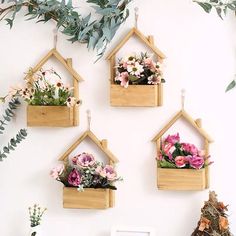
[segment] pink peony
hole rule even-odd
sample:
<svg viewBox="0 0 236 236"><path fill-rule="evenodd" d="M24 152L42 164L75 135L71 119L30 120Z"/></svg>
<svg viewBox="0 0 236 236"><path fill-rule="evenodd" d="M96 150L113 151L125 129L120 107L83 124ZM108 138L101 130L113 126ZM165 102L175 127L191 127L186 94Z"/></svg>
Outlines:
<svg viewBox="0 0 236 236"><path fill-rule="evenodd" d="M94 166L95 162L95 159L92 154L84 153L80 154L77 157L77 165L78 165L83 168Z"/></svg>
<svg viewBox="0 0 236 236"><path fill-rule="evenodd" d="M166 139L165 138L165 142L169 143L174 145L175 143L180 142L180 137L178 132L177 134L173 135L168 135Z"/></svg>
<svg viewBox="0 0 236 236"><path fill-rule="evenodd" d="M116 179L117 175L116 171L114 170L113 166L107 165L106 165L100 173L101 176L108 179L108 180L112 181Z"/></svg>
<svg viewBox="0 0 236 236"><path fill-rule="evenodd" d="M122 72L120 73L119 73L117 77L115 79L116 81L120 81L121 82L120 85L126 88L128 87L129 83L128 75L129 77L128 72Z"/></svg>
<svg viewBox="0 0 236 236"><path fill-rule="evenodd" d="M197 169L201 169L203 167L204 163L205 162L203 157L195 155L193 157L192 155L189 159L189 163L192 168Z"/></svg>
<svg viewBox="0 0 236 236"><path fill-rule="evenodd" d="M175 165L180 168L186 167L185 166L187 161L185 156L177 156L175 159Z"/></svg>
<svg viewBox="0 0 236 236"><path fill-rule="evenodd" d="M50 173L50 176L55 179L59 179L60 175L63 173L64 169L65 168L63 164L61 164L57 166L52 169Z"/></svg>
<svg viewBox="0 0 236 236"><path fill-rule="evenodd" d="M190 154L194 155L198 155L199 150L197 148L194 144L184 143L182 143L183 150L190 153Z"/></svg>
<svg viewBox="0 0 236 236"><path fill-rule="evenodd" d="M81 176L79 172L77 171L79 170L73 169L70 173L68 177L68 183L73 186L77 186L76 187L80 185L81 181Z"/></svg>

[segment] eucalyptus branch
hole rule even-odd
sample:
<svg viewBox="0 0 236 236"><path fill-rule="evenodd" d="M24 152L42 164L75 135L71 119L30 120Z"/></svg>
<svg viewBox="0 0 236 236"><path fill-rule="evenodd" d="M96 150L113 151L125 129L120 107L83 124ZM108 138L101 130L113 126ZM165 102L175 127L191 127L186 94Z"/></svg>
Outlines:
<svg viewBox="0 0 236 236"><path fill-rule="evenodd" d="M91 49L96 50L99 58L103 55L109 42L111 41L121 24L126 20L129 15L129 12L127 8L128 3L133 0L87 0L87 2L95 5L91 7L94 8L98 16L99 20L91 20L91 14L89 14L85 17L82 17L75 9L72 4L72 0L69 0L66 4L64 0L60 1L54 0L49 1L43 0L21 0L15 1L9 0L7 1L3 0L2 3L7 2L11 5L4 8L0 8L0 21L5 19L10 28L12 27L17 13L21 11L23 7L27 9L26 20L38 19L36 23L41 22L46 22L50 20L56 21L57 27L61 32L69 37L68 41L75 42L86 43L88 48Z"/></svg>
<svg viewBox="0 0 236 236"><path fill-rule="evenodd" d="M6 158L9 153L14 150L21 141L24 140L27 135L27 131L25 129L21 129L16 135L14 138L11 138L7 145L2 148L2 150L0 150L0 161L4 160L2 159L5 158ZM2 136L4 129L5 131L5 126L9 123L14 116L15 115L14 110L15 110L19 107L20 103L18 99L19 98L14 98L8 103L8 107L6 108L1 120L0 121L0 133Z"/></svg>

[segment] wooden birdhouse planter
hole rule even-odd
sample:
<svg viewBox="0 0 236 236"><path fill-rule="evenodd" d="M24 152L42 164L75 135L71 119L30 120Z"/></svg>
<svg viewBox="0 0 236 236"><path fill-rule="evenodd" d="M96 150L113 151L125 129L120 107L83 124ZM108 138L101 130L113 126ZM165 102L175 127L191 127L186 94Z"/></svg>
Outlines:
<svg viewBox="0 0 236 236"><path fill-rule="evenodd" d="M86 188L83 192L79 192L76 188L64 187L63 190L63 207L65 208L69 208L90 209L106 209L110 207L110 200L112 201L113 201L113 193L111 196L111 200L110 197L110 191L112 191L113 190L106 189L102 189Z"/></svg>
<svg viewBox="0 0 236 236"><path fill-rule="evenodd" d="M194 169L187 169L165 168L161 168L159 164L157 164L157 186L159 190L185 190L185 191L189 190L196 191L203 190L209 188L209 166L198 170ZM176 121L182 118L186 120L202 137L204 141L204 147L205 157L209 157L209 144L213 141L209 135L202 129L201 124L201 119L194 120L185 110L181 110L181 111L177 113L161 131L156 135L152 141L156 142L157 148L157 156L159 156L161 148L161 144L163 135L176 123Z"/></svg>
<svg viewBox="0 0 236 236"><path fill-rule="evenodd" d="M153 51L154 54L157 58L159 62L162 62L165 56L154 44L154 39L152 35L147 37L140 32L137 28L133 28L123 39L112 52L108 55L107 60L109 60L110 64L110 105L117 107L149 107L162 106L163 102L163 84L151 85L129 85L127 89L115 83L116 71L115 67L117 58L116 57L117 52L122 48L131 37L136 37L149 48Z"/></svg>
<svg viewBox="0 0 236 236"><path fill-rule="evenodd" d="M77 106L72 107L62 106L39 106L28 105L27 110L27 126L32 127L38 127L42 126L49 127L66 127L77 126L79 123L79 107ZM74 96L79 101L79 83L82 79L80 75L73 69L72 64L72 58L67 59L63 58L59 52L54 48L44 57L40 61L33 69L32 67L32 72L35 73L40 70L45 63L52 57L55 57L65 68L73 78Z"/></svg>
<svg viewBox="0 0 236 236"><path fill-rule="evenodd" d="M85 188L83 192L78 192L77 188L69 187L63 187L63 208L88 209L105 209L114 207L115 203L115 191L110 189L98 188ZM113 165L119 161L111 152L107 147L107 140L100 140L89 130L79 137L79 138L63 155L58 161L68 162L68 159L71 152L77 148L84 139L89 138L107 157L109 161L109 165Z"/></svg>

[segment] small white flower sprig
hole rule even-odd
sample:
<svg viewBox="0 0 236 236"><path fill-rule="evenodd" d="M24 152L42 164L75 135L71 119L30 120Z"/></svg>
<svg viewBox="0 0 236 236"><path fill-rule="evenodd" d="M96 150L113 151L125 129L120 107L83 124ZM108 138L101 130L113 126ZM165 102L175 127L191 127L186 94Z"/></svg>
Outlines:
<svg viewBox="0 0 236 236"><path fill-rule="evenodd" d="M35 227L41 224L42 217L45 212L48 209L46 208L41 208L38 204L34 204L33 207L29 207L28 210L29 210L30 224L31 227Z"/></svg>
<svg viewBox="0 0 236 236"><path fill-rule="evenodd" d="M11 88L8 94L5 98L20 97L24 99L29 105L46 106L65 106L72 107L81 104L81 100L77 100L72 94L73 88L66 84L64 84L61 77L53 68L48 70L41 69L41 70L35 73L30 68L25 77L24 80L26 84L25 86L16 86Z"/></svg>

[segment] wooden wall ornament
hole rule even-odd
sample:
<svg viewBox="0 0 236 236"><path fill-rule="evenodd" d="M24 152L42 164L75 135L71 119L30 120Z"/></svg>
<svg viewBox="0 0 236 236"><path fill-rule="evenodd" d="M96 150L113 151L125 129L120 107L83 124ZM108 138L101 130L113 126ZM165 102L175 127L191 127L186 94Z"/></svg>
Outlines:
<svg viewBox="0 0 236 236"><path fill-rule="evenodd" d="M115 84L116 70L115 66L116 64L116 55L119 51L127 42L131 37L135 37L152 51L157 58L159 62L163 62L165 56L163 52L155 46L154 41L154 37L150 35L146 37L137 27L137 22L138 16L137 13L135 17L136 19L136 27L132 28L124 38L120 42L110 53L106 58L110 64L110 106L127 107L149 107L162 106L163 102L163 87L162 83L155 85L129 85L128 88L124 88L117 84Z"/></svg>
<svg viewBox="0 0 236 236"><path fill-rule="evenodd" d="M63 207L66 208L94 209L102 209L113 208L115 204L115 194L114 190L109 189L105 189L97 188L99 189L89 188L85 188L83 192L79 192L76 188L70 187L63 187ZM88 129L73 143L59 159L59 160L67 164L69 156L87 137L104 153L108 160L109 165L114 166L119 161L111 151L107 147L108 142L106 139L100 140L95 135L90 129L91 116L89 115L90 113L88 112Z"/></svg>
<svg viewBox="0 0 236 236"><path fill-rule="evenodd" d="M37 126L56 127L66 127L77 126L79 123L79 110L78 106L71 107L63 106L38 106L28 105L27 110L27 126L33 127ZM76 72L72 65L72 58L65 59L57 50L55 46L38 62L36 66L32 68L32 74L33 74L40 70L49 59L53 57L65 68L72 77L73 81L74 93L74 97L79 100L79 82L83 80L81 76Z"/></svg>
<svg viewBox="0 0 236 236"><path fill-rule="evenodd" d="M209 167L208 165L203 168L198 170L192 169L179 169L165 168L161 168L159 164L157 166L157 186L159 190L193 190L195 191L207 189L209 188ZM196 130L202 138L204 142L205 157L209 157L209 146L213 141L209 134L202 128L201 119L194 120L184 109L184 101L185 97L182 92L182 109L170 120L152 140L152 141L156 143L157 151L157 157L160 154L162 138L166 133L178 120L182 118ZM207 164L209 162L206 160Z"/></svg>

